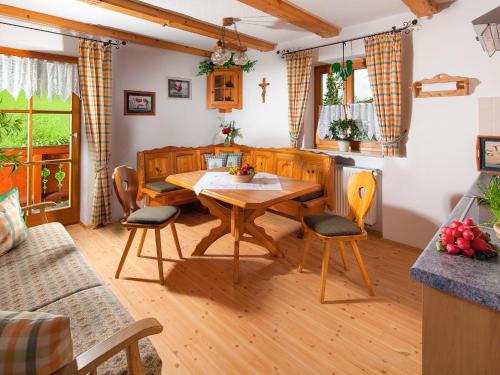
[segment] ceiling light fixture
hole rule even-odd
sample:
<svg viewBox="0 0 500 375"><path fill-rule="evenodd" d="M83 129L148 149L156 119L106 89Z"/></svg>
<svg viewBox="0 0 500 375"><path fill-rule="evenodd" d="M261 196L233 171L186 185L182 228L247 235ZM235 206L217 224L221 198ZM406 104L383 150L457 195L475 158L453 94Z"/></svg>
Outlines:
<svg viewBox="0 0 500 375"><path fill-rule="evenodd" d="M245 65L250 60L246 52L247 48L242 45L236 24L236 22L240 19L228 17L223 19L223 24L221 28L221 34L216 46L211 56L211 61L216 65L223 65L232 59L233 63L237 65ZM233 26L238 41L237 45L225 41L225 28Z"/></svg>

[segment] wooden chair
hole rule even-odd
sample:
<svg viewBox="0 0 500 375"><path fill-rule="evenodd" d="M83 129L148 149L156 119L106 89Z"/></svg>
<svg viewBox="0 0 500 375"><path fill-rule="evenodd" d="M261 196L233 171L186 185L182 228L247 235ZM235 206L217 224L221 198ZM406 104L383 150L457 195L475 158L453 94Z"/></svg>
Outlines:
<svg viewBox="0 0 500 375"><path fill-rule="evenodd" d="M348 267L344 243L349 242L351 246L365 283L370 295L374 296L374 291L358 247L358 241L367 239L367 233L364 228L364 219L373 201L376 191L376 181L371 172L360 172L350 177L348 184L348 200L350 212L347 218L330 214L313 215L305 216L302 221L305 233L305 246L302 260L299 266L299 272L302 272L310 247L312 235L316 236L324 243L321 276L320 302L324 304L325 291L328 272L328 268L332 242L337 242L345 271Z"/></svg>
<svg viewBox="0 0 500 375"><path fill-rule="evenodd" d="M163 267L161 243L160 230L170 224L175 244L179 258L183 258L174 222L180 214L180 210L174 206L149 206L141 208L137 205L138 183L138 179L136 171L132 168L125 166L118 166L114 171L112 176L115 191L124 213L124 217L121 221L122 225L131 231L115 275L118 279L138 228L143 230L137 254L140 257L148 229L154 230L155 234L157 257L160 284L164 285Z"/></svg>

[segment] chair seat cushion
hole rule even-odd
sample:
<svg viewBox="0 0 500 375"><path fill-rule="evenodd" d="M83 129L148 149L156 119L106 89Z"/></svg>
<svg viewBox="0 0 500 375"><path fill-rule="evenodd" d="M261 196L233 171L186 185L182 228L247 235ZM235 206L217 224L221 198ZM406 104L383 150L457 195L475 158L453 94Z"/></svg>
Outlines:
<svg viewBox="0 0 500 375"><path fill-rule="evenodd" d="M144 186L148 189L152 190L159 193L171 192L172 191L181 190L182 188L180 186L163 181L159 180L161 181L155 181L146 183Z"/></svg>
<svg viewBox="0 0 500 375"><path fill-rule="evenodd" d="M326 236L343 236L361 234L362 232L361 228L353 222L341 216L334 215L328 214L322 214L320 215L312 215L304 216L304 222L308 227L321 235Z"/></svg>
<svg viewBox="0 0 500 375"><path fill-rule="evenodd" d="M148 206L137 210L128 216L127 221L129 223L148 224L152 224L154 225L163 223L168 220L172 217L178 212L178 208L174 206Z"/></svg>
<svg viewBox="0 0 500 375"><path fill-rule="evenodd" d="M319 191L317 191L303 195L293 199L294 200L300 202L306 202L314 199L319 198L323 196L323 191L321 190Z"/></svg>

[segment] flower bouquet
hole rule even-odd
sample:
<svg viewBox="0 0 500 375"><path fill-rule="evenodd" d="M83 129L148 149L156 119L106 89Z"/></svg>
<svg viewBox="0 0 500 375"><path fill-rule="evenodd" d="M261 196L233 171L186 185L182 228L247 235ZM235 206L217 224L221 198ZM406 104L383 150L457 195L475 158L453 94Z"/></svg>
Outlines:
<svg viewBox="0 0 500 375"><path fill-rule="evenodd" d="M220 133L222 137L225 137L224 142L224 146L229 146L233 144L236 137L242 137L241 130L240 128L236 128L235 125L235 121L233 120L234 121L224 122L226 121L221 121L220 128Z"/></svg>

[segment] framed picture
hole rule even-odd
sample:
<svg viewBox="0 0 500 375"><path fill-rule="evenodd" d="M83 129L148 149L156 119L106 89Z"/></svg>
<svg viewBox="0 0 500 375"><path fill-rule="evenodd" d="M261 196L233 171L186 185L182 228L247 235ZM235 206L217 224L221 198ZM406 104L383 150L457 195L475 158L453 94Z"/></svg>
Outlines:
<svg viewBox="0 0 500 375"><path fill-rule="evenodd" d="M155 92L136 91L126 90L124 92L124 115L155 115Z"/></svg>
<svg viewBox="0 0 500 375"><path fill-rule="evenodd" d="M183 99L191 99L191 80L189 79L171 77L167 77L167 88L168 98Z"/></svg>
<svg viewBox="0 0 500 375"><path fill-rule="evenodd" d="M500 136L478 136L477 139L476 149L476 153L477 167L479 171L489 173L500 173Z"/></svg>

